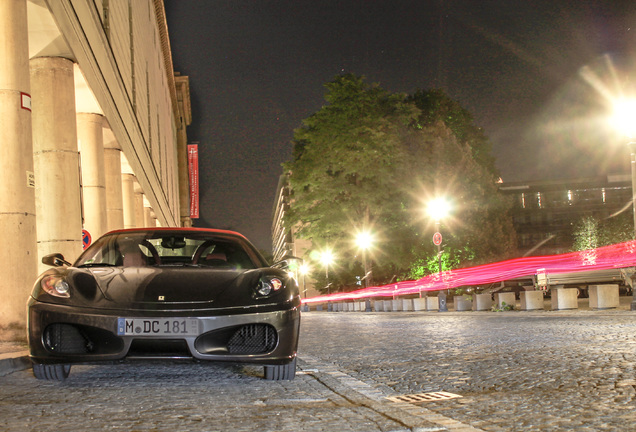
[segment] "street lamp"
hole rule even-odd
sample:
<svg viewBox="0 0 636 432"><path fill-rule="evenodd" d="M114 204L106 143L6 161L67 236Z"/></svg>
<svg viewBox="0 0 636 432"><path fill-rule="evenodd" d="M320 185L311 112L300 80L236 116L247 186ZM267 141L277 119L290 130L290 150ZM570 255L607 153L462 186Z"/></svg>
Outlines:
<svg viewBox="0 0 636 432"><path fill-rule="evenodd" d="M446 218L450 212L451 208L451 203L444 197L438 197L428 202L427 213L435 222L435 232L433 236L433 241L435 245L437 245L439 269L440 278L441 277L442 267L442 252L441 250L442 236L440 232L441 219ZM448 311L446 300L446 295L441 289L438 295L439 311L441 312ZM448 289L448 294L450 294L450 289Z"/></svg>
<svg viewBox="0 0 636 432"><path fill-rule="evenodd" d="M614 102L614 115L613 117L616 129L628 139L628 144L631 155L631 169L632 191L632 201L634 224L634 239L636 239L636 143L634 140L636 137L636 99L623 98ZM634 295L629 309L636 312L636 297Z"/></svg>
<svg viewBox="0 0 636 432"><path fill-rule="evenodd" d="M362 256L364 271L364 278L365 288L369 286L369 279L371 278L372 270L369 270L368 265L367 258L366 254L368 249L373 245L374 239L373 235L367 231L360 231L356 236L356 243L358 247L362 252Z"/></svg>
<svg viewBox="0 0 636 432"><path fill-rule="evenodd" d="M434 244L436 244L438 249L439 270L440 274L442 270L441 249L442 236L440 232L440 228L441 220L449 215L451 208L450 202L444 197L438 197L428 202L427 213L435 222L435 233L433 237Z"/></svg>
<svg viewBox="0 0 636 432"><path fill-rule="evenodd" d="M367 231L362 231L357 234L356 238L356 242L357 246L361 249L362 253L363 264L364 270L364 285L366 289L369 285L369 282L372 278L372 269L369 271L367 258L366 254L368 249L373 245L374 239L373 235ZM365 312L371 312L371 299L367 298L365 301Z"/></svg>
<svg viewBox="0 0 636 432"><path fill-rule="evenodd" d="M328 271L329 269L329 265L333 263L334 258L333 253L330 249L324 249L320 255L320 261L325 267L325 271L327 286L327 294L330 295L330 287L331 285L329 281L329 275ZM328 311L332 311L332 304L328 301Z"/></svg>
<svg viewBox="0 0 636 432"><path fill-rule="evenodd" d="M307 299L306 279L306 275L309 273L310 269L308 265L303 262L299 267L298 270L299 274L302 276L303 288L303 298ZM309 311L309 307L306 303L303 311L307 312Z"/></svg>
<svg viewBox="0 0 636 432"><path fill-rule="evenodd" d="M633 141L636 136L636 99L632 99L623 98L614 102L614 113L613 118L616 129L624 136L628 139L628 145L630 149L631 157L632 198L634 223L634 237L636 240L636 142Z"/></svg>

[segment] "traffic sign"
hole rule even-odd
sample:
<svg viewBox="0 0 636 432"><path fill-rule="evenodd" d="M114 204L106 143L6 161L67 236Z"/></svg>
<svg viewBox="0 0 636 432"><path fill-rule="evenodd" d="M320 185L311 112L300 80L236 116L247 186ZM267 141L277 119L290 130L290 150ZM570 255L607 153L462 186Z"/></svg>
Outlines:
<svg viewBox="0 0 636 432"><path fill-rule="evenodd" d="M433 236L433 241L434 245L439 246L442 242L442 236L440 232L436 232Z"/></svg>
<svg viewBox="0 0 636 432"><path fill-rule="evenodd" d="M91 243L92 242L92 238L89 232L88 231L83 229L82 232L82 241L83 249L86 249Z"/></svg>

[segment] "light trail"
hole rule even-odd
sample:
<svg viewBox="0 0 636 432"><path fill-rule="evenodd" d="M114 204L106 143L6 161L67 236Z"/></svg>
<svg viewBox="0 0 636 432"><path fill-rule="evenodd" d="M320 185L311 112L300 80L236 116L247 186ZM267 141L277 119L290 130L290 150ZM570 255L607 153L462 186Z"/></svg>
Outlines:
<svg viewBox="0 0 636 432"><path fill-rule="evenodd" d="M558 255L519 258L500 262L436 273L414 281L404 281L382 286L376 286L349 292L318 296L302 300L303 303L312 303L361 299L376 297L389 297L474 285L481 285L535 275L539 269L549 273L564 273L599 270L617 269L636 266L636 240L595 249Z"/></svg>

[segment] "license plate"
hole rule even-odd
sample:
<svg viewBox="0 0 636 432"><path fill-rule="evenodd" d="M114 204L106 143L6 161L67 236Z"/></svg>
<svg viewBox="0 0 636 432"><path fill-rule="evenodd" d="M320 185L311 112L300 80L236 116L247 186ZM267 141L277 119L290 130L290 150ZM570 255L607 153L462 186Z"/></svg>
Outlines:
<svg viewBox="0 0 636 432"><path fill-rule="evenodd" d="M191 336L200 334L199 325L199 320L191 318L118 318L117 335L120 336Z"/></svg>

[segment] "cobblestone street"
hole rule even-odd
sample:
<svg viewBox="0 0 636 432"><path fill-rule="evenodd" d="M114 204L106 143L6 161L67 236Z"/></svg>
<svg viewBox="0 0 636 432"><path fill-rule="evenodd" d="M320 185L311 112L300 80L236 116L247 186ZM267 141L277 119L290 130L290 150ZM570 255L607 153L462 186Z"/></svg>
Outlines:
<svg viewBox="0 0 636 432"><path fill-rule="evenodd" d="M29 369L0 377L0 431L63 431L95 429L136 431L432 431L436 430L537 431L615 431L634 430L636 419L636 319L633 311L608 311L472 312L429 313L304 313L302 320L299 372L294 381L271 382L263 380L260 367L215 364L166 362L95 366L74 366L69 379L62 384L35 381ZM459 398L419 403L391 402L386 397L440 391L456 394Z"/></svg>

